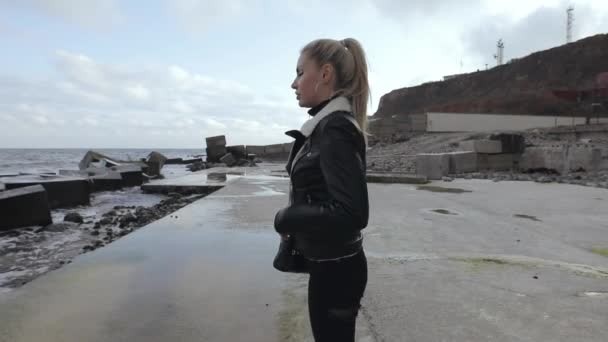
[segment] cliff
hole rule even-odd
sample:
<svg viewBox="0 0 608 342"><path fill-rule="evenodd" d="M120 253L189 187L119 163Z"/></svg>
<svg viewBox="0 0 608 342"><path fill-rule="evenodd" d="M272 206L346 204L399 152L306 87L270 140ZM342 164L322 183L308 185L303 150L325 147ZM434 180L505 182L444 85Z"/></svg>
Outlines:
<svg viewBox="0 0 608 342"><path fill-rule="evenodd" d="M507 64L495 67L491 69L462 75L445 81L432 82L413 87L397 89L381 97L378 110L372 117L371 131L374 132L374 126L385 125L392 120L402 121L411 114L421 114L429 112L486 113L550 115L571 115L580 112L580 107L573 103L556 97L552 92L556 90L577 89L588 89L594 87L599 73L608 71L608 34L600 34L568 44L535 53Z"/></svg>

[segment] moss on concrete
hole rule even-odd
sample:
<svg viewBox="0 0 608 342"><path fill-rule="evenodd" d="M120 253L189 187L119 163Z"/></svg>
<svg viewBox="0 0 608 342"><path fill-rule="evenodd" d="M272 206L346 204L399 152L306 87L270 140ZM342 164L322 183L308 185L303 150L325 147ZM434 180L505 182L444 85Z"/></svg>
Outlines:
<svg viewBox="0 0 608 342"><path fill-rule="evenodd" d="M603 256L608 257L608 248L592 248L591 251L596 254L602 255Z"/></svg>
<svg viewBox="0 0 608 342"><path fill-rule="evenodd" d="M496 266L521 266L528 267L532 265L495 258L453 258L453 260L464 262L469 264L473 270L477 270L483 267Z"/></svg>

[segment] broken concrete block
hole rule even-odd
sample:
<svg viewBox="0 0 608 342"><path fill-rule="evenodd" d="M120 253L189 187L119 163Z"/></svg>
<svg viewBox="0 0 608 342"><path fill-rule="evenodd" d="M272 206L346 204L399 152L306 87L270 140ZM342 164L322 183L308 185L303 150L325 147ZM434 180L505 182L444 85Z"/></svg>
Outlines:
<svg viewBox="0 0 608 342"><path fill-rule="evenodd" d="M227 154L220 158L220 162L224 163L228 166L230 167L234 166L237 162L237 161L231 153L227 153Z"/></svg>
<svg viewBox="0 0 608 342"><path fill-rule="evenodd" d="M210 137L206 138L206 146L207 162L218 162L221 157L227 153L225 136L221 135L222 136L218 136Z"/></svg>
<svg viewBox="0 0 608 342"><path fill-rule="evenodd" d="M448 153L449 157L449 172L453 174L465 173L474 172L478 170L477 153L468 151L464 151L462 152L456 152Z"/></svg>
<svg viewBox="0 0 608 342"><path fill-rule="evenodd" d="M161 174L161 170L167 160L167 158L159 152L153 151L148 156L145 162L147 165L146 173L151 176L158 176Z"/></svg>
<svg viewBox="0 0 608 342"><path fill-rule="evenodd" d="M122 177L120 173L116 172L111 172L113 173L108 173L104 175L96 175L90 177L92 189L91 187L91 192L108 191L113 191L122 189L124 182Z"/></svg>
<svg viewBox="0 0 608 342"><path fill-rule="evenodd" d="M190 164L203 162L203 159L201 158L193 158L189 159L183 159L181 163L182 164Z"/></svg>
<svg viewBox="0 0 608 342"><path fill-rule="evenodd" d="M499 133L493 134L489 137L490 140L501 141L502 153L517 154L522 154L525 149L525 138L521 134L503 133Z"/></svg>
<svg viewBox="0 0 608 342"><path fill-rule="evenodd" d="M93 151L88 151L80 162L79 165L79 169L83 170L88 168L92 166L97 167L107 167L116 166L121 164L121 162L97 152Z"/></svg>
<svg viewBox="0 0 608 342"><path fill-rule="evenodd" d="M162 166L168 159L168 158L162 154L156 151L153 151L148 155L147 160L148 162L152 161L159 162Z"/></svg>
<svg viewBox="0 0 608 342"><path fill-rule="evenodd" d="M459 146L462 151L471 151L479 153L484 153L488 154L495 153L502 153L502 145L500 141L490 140L485 139L481 140L469 140L460 142Z"/></svg>
<svg viewBox="0 0 608 342"><path fill-rule="evenodd" d="M601 168L602 160L602 153L601 149L595 148L585 147L569 146L565 152L566 167L567 171L576 171L583 170L588 172L592 171L596 171Z"/></svg>
<svg viewBox="0 0 608 342"><path fill-rule="evenodd" d="M122 183L124 187L140 186L144 183L145 179L144 180L143 172L141 167L136 165L122 165L118 167L112 167L111 170L119 173L122 178Z"/></svg>
<svg viewBox="0 0 608 342"><path fill-rule="evenodd" d="M513 154L478 154L478 164L479 170L484 170L505 171L512 170L518 160L519 155Z"/></svg>
<svg viewBox="0 0 608 342"><path fill-rule="evenodd" d="M521 171L532 171L542 169L553 170L561 174L565 169L564 148L534 147L528 147L522 155L519 165Z"/></svg>
<svg viewBox="0 0 608 342"><path fill-rule="evenodd" d="M416 154L416 174L420 175L425 176L429 179L440 179L445 176L449 173L450 159L449 154Z"/></svg>
<svg viewBox="0 0 608 342"><path fill-rule="evenodd" d="M179 165L184 163L183 160L183 158L168 158L165 162L166 165Z"/></svg>
<svg viewBox="0 0 608 342"><path fill-rule="evenodd" d="M247 154L254 154L258 156L261 156L265 154L265 146L249 145L248 146L247 144L246 149Z"/></svg>
<svg viewBox="0 0 608 342"><path fill-rule="evenodd" d="M46 190L40 185L33 185L0 192L0 230L5 230L15 228L38 225L44 226L52 223L52 220Z"/></svg>
<svg viewBox="0 0 608 342"><path fill-rule="evenodd" d="M208 162L219 162L219 159L227 153L227 151L226 147L219 146L216 146L212 147L207 147L206 150L207 155L206 160Z"/></svg>
<svg viewBox="0 0 608 342"><path fill-rule="evenodd" d="M91 190L91 186L88 179L84 178L55 176L55 178L42 179L38 177L30 177L16 178L5 182L7 190L20 188L39 184L43 186L47 193L49 206L52 209L70 207L80 205L88 205Z"/></svg>
<svg viewBox="0 0 608 342"><path fill-rule="evenodd" d="M207 137L206 140L206 145L208 148L211 147L225 147L226 145L226 139L224 135L220 135L220 136Z"/></svg>
<svg viewBox="0 0 608 342"><path fill-rule="evenodd" d="M273 145L267 145L265 148L265 154L278 154L286 152L284 150L283 144L275 144Z"/></svg>
<svg viewBox="0 0 608 342"><path fill-rule="evenodd" d="M231 153L235 158L239 159L246 158L246 150L245 145L237 145L233 146L229 146L226 148L228 153Z"/></svg>

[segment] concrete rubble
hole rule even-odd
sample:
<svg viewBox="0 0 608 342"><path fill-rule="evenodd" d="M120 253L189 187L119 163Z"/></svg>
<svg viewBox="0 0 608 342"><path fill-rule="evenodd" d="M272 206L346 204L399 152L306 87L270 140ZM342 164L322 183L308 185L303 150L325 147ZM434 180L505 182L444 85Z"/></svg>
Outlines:
<svg viewBox="0 0 608 342"><path fill-rule="evenodd" d="M524 151L523 139L520 135L512 134L498 134L490 137L490 139L475 139L462 141L458 143L458 151L449 152L437 154L427 154L425 153L416 155L416 173L437 180L450 174L456 174L476 172L481 170L494 171L501 171L519 169L520 153ZM445 159L448 159L448 165L446 170Z"/></svg>
<svg viewBox="0 0 608 342"><path fill-rule="evenodd" d="M243 166L256 166L256 157L259 153L264 154L265 146L250 146L240 145L226 146L226 137L222 135L220 136L208 137L206 140L207 147L206 148L207 156L206 161L196 160L189 164L187 167L192 172L204 170L208 168L226 166L230 167ZM252 154L250 151L259 152ZM281 147L281 152L284 150Z"/></svg>
<svg viewBox="0 0 608 342"><path fill-rule="evenodd" d="M115 171L121 174L125 182L125 186L135 186L140 185L144 182L143 177L150 178L155 178L161 176L161 170L168 158L158 152L154 151L149 154L147 158L137 161L123 161L112 158L98 152L92 151L88 151L79 164L79 169L88 173L101 174L106 173L102 170L110 170Z"/></svg>

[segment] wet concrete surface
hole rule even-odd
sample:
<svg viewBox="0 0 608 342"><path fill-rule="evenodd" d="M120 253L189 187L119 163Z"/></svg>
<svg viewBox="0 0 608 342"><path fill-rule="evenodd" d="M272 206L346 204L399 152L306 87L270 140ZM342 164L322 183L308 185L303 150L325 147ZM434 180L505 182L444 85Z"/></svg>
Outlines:
<svg viewBox="0 0 608 342"><path fill-rule="evenodd" d="M415 185L370 184L371 225L364 231L369 264L369 280L358 325L358 341L606 341L608 309L608 258L590 250L608 246L608 213L601 198L608 198L607 190L567 185L459 180L446 184L434 181L432 185L468 189L466 193L440 193L417 190ZM271 225L275 211L286 203L288 180L265 176L237 178L226 187L106 247L80 257L68 265L14 291L0 295L0 341L311 341L306 308L306 275L290 275L275 271L271 265L279 240ZM537 221L513 215L535 216Z"/></svg>
<svg viewBox="0 0 608 342"><path fill-rule="evenodd" d="M277 250L279 239L272 226L275 211L286 203L287 180L275 177L252 176L234 180L231 185L105 247L79 257L70 265L52 272L18 289L0 295L0 341L261 341L312 341L306 303L307 276L280 273L272 267L272 260ZM362 322L359 341L369 341Z"/></svg>
<svg viewBox="0 0 608 342"><path fill-rule="evenodd" d="M528 182L496 182L477 180L458 180L449 183L433 182L433 186L465 189L468 193L438 193L417 190L413 185L370 185L371 222L365 233L365 245L369 255L370 279L363 303L365 315L377 341L605 341L608 334L608 297L601 295L608 290L608 258L592 252L593 247L608 246L608 210L597 198L608 198L608 190L569 185L543 184Z"/></svg>

